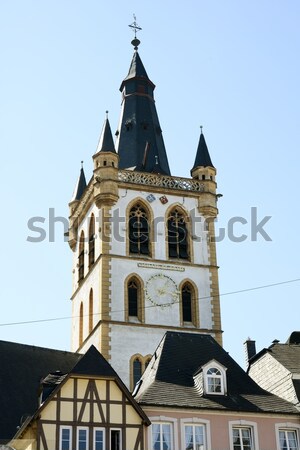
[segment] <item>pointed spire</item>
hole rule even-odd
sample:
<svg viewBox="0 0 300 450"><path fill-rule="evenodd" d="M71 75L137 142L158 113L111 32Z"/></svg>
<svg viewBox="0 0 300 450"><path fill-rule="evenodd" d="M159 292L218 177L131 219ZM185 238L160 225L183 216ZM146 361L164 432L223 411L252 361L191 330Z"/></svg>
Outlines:
<svg viewBox="0 0 300 450"><path fill-rule="evenodd" d="M108 111L106 111L106 119L103 126L99 141L96 152L94 153L96 154L101 151L102 152L109 152L116 153L109 122L108 115Z"/></svg>
<svg viewBox="0 0 300 450"><path fill-rule="evenodd" d="M148 76L138 52L135 48L127 77L123 81L120 88L122 95L122 110L117 134L116 148L119 155L119 168L123 169L132 168L148 172L152 172L155 167L155 156L158 156L160 174L170 175L170 170L154 99L154 92L155 86ZM145 160L145 149L148 145L150 149Z"/></svg>
<svg viewBox="0 0 300 450"><path fill-rule="evenodd" d="M87 185L83 167L83 161L81 161L81 168L80 172L74 191L71 201L76 201L80 200Z"/></svg>
<svg viewBox="0 0 300 450"><path fill-rule="evenodd" d="M127 77L124 80L121 87L121 89L124 84L124 81L137 77L144 78L146 79L154 86L150 79L149 79L146 71L138 52L136 51L135 51L131 62Z"/></svg>
<svg viewBox="0 0 300 450"><path fill-rule="evenodd" d="M192 169L193 170L198 167L214 167L212 163L206 143L202 129L202 125L201 128L201 132L197 151L195 160L194 165Z"/></svg>

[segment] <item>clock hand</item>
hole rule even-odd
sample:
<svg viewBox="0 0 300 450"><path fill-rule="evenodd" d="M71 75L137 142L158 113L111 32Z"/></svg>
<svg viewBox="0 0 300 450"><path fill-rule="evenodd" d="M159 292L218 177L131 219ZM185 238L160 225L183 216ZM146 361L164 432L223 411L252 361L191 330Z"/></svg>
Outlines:
<svg viewBox="0 0 300 450"><path fill-rule="evenodd" d="M157 290L158 295L165 295L167 293L165 289L161 288Z"/></svg>

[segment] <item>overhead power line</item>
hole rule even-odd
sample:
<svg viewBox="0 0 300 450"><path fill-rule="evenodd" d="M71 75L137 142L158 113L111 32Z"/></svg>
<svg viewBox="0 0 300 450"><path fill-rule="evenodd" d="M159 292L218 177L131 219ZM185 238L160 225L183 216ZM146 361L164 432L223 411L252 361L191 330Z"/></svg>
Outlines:
<svg viewBox="0 0 300 450"><path fill-rule="evenodd" d="M255 290L259 290L286 284L289 284L300 281L300 277L296 279L288 280L270 284L257 286L255 287L232 291L220 294L218 295L221 297L238 294L241 293L250 292ZM42 319L14 322L0 323L0 327L9 326L23 325L39 323L67 320L72 319L72 316L65 316L67 317L62 317ZM209 296L205 296L197 298L197 300L202 300L214 297L210 294ZM150 305L143 308L146 309L158 307L162 307L159 305ZM127 311L123 309L121 310L116 310L110 312L112 313L118 313ZM174 304L179 303L179 301L171 303ZM91 315L87 314L83 316L86 317ZM94 316L100 313L95 313ZM165 306L167 305L162 305Z"/></svg>

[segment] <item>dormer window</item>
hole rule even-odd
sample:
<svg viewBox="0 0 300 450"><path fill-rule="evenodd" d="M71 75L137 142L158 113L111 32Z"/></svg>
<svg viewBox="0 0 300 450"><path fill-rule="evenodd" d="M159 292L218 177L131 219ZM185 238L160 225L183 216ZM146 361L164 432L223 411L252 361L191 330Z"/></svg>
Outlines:
<svg viewBox="0 0 300 450"><path fill-rule="evenodd" d="M197 372L194 377L195 386L200 394L213 395L226 395L227 391L226 374L226 368L215 360L213 360L201 367Z"/></svg>

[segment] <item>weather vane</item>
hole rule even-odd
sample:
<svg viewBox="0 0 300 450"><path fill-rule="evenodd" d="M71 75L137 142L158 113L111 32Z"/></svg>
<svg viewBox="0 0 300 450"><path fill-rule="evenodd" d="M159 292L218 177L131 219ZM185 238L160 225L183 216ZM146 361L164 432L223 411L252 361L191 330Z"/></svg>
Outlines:
<svg viewBox="0 0 300 450"><path fill-rule="evenodd" d="M136 19L136 18L135 14L133 14L134 22L132 24L128 25L134 32L135 38L136 40L136 37L137 31L141 31L143 29L137 24Z"/></svg>

